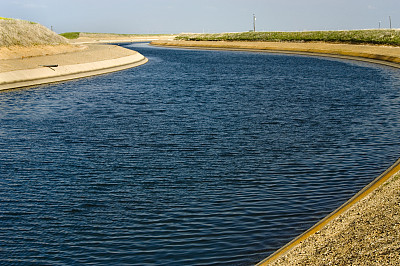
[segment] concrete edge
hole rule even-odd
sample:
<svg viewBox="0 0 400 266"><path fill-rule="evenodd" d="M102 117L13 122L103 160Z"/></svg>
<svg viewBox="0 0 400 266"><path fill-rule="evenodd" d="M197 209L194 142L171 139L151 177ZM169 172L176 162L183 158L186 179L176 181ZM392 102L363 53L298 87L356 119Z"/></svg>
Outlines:
<svg viewBox="0 0 400 266"><path fill-rule="evenodd" d="M19 70L0 73L0 91L33 86L44 84L64 81L98 75L118 71L138 66L147 63L148 59L139 53L119 58L86 63L60 66L52 68L48 67L34 68L36 69Z"/></svg>
<svg viewBox="0 0 400 266"><path fill-rule="evenodd" d="M365 198L368 195L379 187L389 179L400 171L400 158L395 163L379 176L346 202L341 206L324 218L317 223L309 229L275 252L268 257L257 264L262 266L267 265L275 261L286 254L296 246L306 239L320 230L330 222L345 212L358 202Z"/></svg>

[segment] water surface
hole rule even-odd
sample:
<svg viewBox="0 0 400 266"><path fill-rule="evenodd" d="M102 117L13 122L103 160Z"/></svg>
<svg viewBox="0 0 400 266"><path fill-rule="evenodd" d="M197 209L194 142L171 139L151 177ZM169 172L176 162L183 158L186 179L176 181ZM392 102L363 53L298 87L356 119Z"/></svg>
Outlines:
<svg viewBox="0 0 400 266"><path fill-rule="evenodd" d="M171 49L151 47L145 44L123 45L138 51L150 59L149 64L119 72L75 81L0 93L0 264L79 264L182 265L252 265L267 256L336 208L394 163L399 154L400 76L398 70L364 63L311 57L260 53Z"/></svg>

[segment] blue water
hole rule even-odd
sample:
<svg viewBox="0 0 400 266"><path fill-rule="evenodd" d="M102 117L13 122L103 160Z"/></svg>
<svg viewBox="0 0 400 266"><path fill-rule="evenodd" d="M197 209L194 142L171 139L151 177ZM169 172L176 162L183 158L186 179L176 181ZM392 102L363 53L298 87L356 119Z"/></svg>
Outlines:
<svg viewBox="0 0 400 266"><path fill-rule="evenodd" d="M261 53L170 49L151 47L146 44L125 44L149 58L149 63L139 67L106 75L62 83L0 93L0 264L48 264L57 265L86 264L173 265L251 265L261 260L336 208L385 170L400 156L400 113L400 74L399 70L359 62Z"/></svg>

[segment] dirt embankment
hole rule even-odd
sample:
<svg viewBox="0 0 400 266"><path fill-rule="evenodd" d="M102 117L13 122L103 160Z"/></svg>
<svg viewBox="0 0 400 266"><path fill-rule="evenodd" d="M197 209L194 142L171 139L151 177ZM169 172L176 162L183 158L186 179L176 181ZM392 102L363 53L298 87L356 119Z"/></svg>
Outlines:
<svg viewBox="0 0 400 266"><path fill-rule="evenodd" d="M79 46L70 45L68 40L40 24L23 20L0 18L0 60L14 59L59 54L81 50L86 48Z"/></svg>
<svg viewBox="0 0 400 266"><path fill-rule="evenodd" d="M70 44L67 39L36 23L26 21L0 18L0 32L1 36L0 51L0 90L11 89L67 80L102 74L138 66L147 62L146 58L137 52L114 45Z"/></svg>
<svg viewBox="0 0 400 266"><path fill-rule="evenodd" d="M68 42L66 39L40 24L23 20L15 19L10 19L0 18L0 47L21 46L26 47L38 45L52 45L67 44Z"/></svg>

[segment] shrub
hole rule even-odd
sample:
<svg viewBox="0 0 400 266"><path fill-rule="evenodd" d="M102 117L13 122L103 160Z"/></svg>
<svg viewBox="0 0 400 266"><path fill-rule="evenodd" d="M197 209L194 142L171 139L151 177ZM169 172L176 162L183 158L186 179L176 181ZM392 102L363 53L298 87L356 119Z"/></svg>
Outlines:
<svg viewBox="0 0 400 266"><path fill-rule="evenodd" d="M60 35L68 39L76 39L80 37L80 32L67 32L65 33L61 33Z"/></svg>

